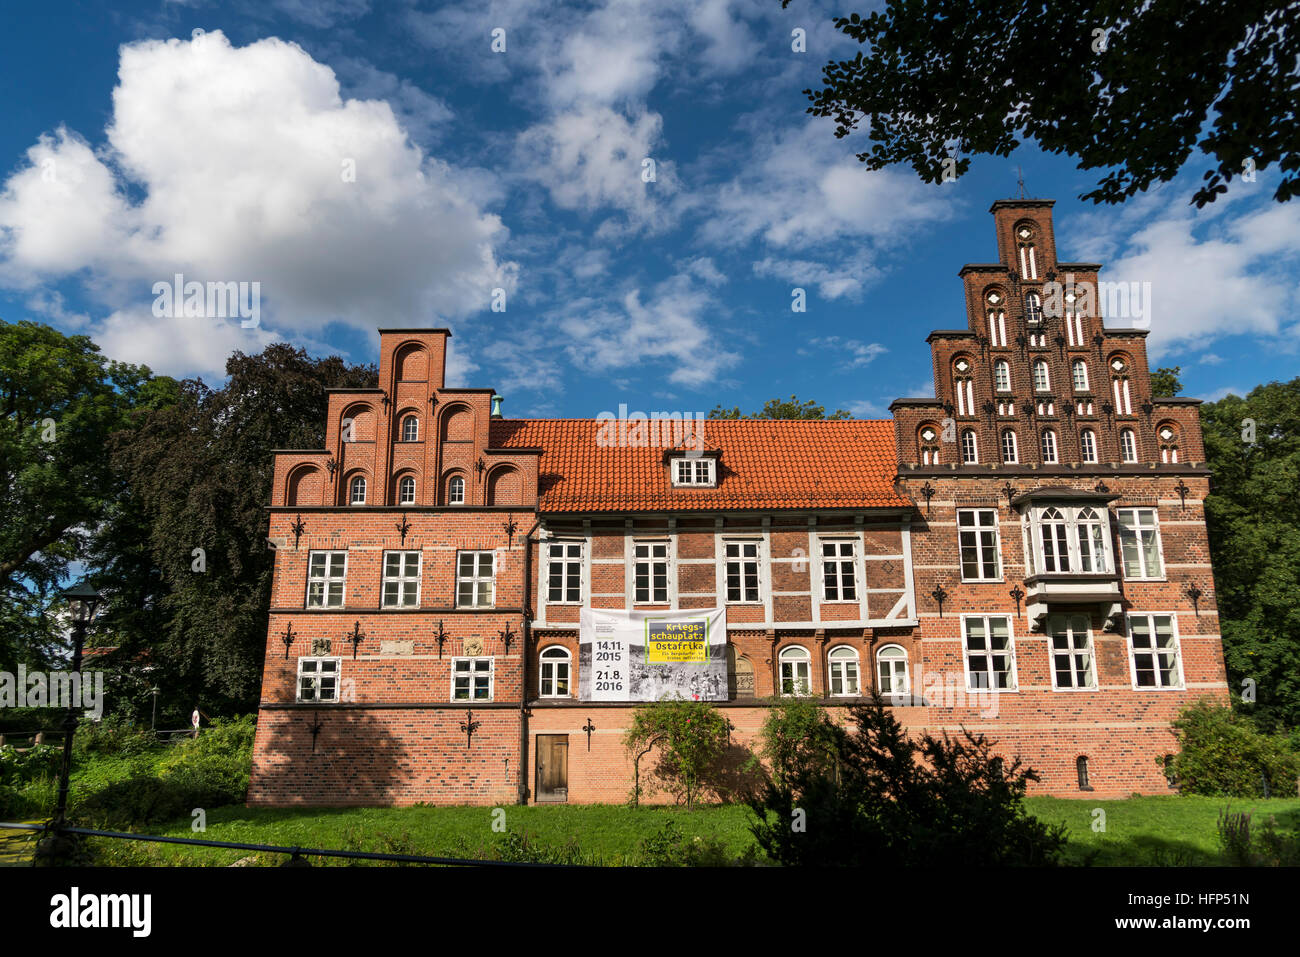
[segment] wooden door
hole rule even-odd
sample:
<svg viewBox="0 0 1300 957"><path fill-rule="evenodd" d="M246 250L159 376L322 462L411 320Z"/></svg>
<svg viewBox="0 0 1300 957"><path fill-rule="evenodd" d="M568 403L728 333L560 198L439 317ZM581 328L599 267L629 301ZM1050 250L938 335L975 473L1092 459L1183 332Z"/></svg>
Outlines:
<svg viewBox="0 0 1300 957"><path fill-rule="evenodd" d="M549 735L538 734L536 741L536 801L541 802L567 802L568 739L568 735Z"/></svg>

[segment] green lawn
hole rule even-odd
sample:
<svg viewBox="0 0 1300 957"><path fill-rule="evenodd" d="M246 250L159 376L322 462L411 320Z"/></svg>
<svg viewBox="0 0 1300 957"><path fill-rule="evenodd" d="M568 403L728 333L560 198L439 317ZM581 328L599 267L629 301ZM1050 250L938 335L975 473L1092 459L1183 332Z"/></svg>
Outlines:
<svg viewBox="0 0 1300 957"><path fill-rule="evenodd" d="M1039 797L1027 800L1030 811L1044 821L1067 824L1070 838L1069 860L1075 864L1192 866L1227 863L1220 858L1216 825L1221 808L1250 811L1258 824L1272 814L1283 828L1300 832L1300 799L1233 801L1218 798L1159 796L1107 801L1093 801ZM208 812L206 834L194 834L188 820L149 830L164 835L304 847L387 851L438 856L476 856L502 835L492 830L493 809L474 807L379 809L252 809L227 807ZM738 856L752 841L747 829L748 813L743 807L679 808L565 805L504 807L506 827L542 844L560 846L572 841L607 865L640 864L640 841L672 820L685 836L711 836L723 842L731 853ZM283 856L221 849L138 844L100 839L116 862L222 866L252 856L259 865L279 864ZM1105 831L1093 830L1095 809L1105 811ZM316 864L347 863L322 859Z"/></svg>

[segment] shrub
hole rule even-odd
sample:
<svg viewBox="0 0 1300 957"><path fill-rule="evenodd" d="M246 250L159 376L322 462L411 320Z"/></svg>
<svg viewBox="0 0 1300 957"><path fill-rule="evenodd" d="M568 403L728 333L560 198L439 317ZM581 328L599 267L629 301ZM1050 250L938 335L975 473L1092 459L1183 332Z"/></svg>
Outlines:
<svg viewBox="0 0 1300 957"><path fill-rule="evenodd" d="M881 867L1039 865L1059 863L1066 842L1064 826L1047 826L1027 813L1023 803L1028 784L1038 776L1017 761L1008 763L995 756L986 737L965 732L960 739L925 737L913 742L877 697L871 705L857 705L850 710L854 731L832 725L834 768L815 752L806 752L790 767L782 783L774 781L748 803L758 819L750 827L761 848L777 863Z"/></svg>
<svg viewBox="0 0 1300 957"><path fill-rule="evenodd" d="M1250 813L1232 812L1230 808L1226 808L1221 812L1218 822L1219 842L1225 857L1235 866L1286 866L1291 867L1300 865L1300 835L1290 834L1278 830L1276 819L1271 815L1260 828L1253 827Z"/></svg>
<svg viewBox="0 0 1300 957"><path fill-rule="evenodd" d="M625 739L627 749L639 758L657 746L661 757L651 772L661 787L689 806L693 805L702 788L708 786L710 776L727 747L730 725L726 717L712 705L702 702L673 699L642 705L637 708ZM638 763L638 778L634 785L632 801L637 804L641 795Z"/></svg>
<svg viewBox="0 0 1300 957"><path fill-rule="evenodd" d="M78 724L74 738L74 756L98 754L117 756L136 756L158 747L158 742L154 733L137 725L126 715L115 713L97 722L84 717Z"/></svg>
<svg viewBox="0 0 1300 957"><path fill-rule="evenodd" d="M1286 738L1261 734L1248 719L1206 698L1185 708L1173 725L1180 749L1169 767L1181 793L1262 798L1265 794L1265 781L1270 796L1296 796L1300 758L1288 748Z"/></svg>
<svg viewBox="0 0 1300 957"><path fill-rule="evenodd" d="M20 751L13 747L7 745L0 748L0 785L18 787L39 779L50 778L57 776L61 767L62 749L48 745L40 745Z"/></svg>
<svg viewBox="0 0 1300 957"><path fill-rule="evenodd" d="M756 848L752 845L738 858L731 855L723 841L711 836L699 836L689 837L682 834L676 822L669 820L662 828L640 841L640 862L643 866L660 867L700 867L749 866L756 863Z"/></svg>
<svg viewBox="0 0 1300 957"><path fill-rule="evenodd" d="M834 767L836 731L825 710L808 697L792 696L781 699L770 707L760 732L761 754L766 761L772 780L781 786L799 769L816 768L829 773Z"/></svg>

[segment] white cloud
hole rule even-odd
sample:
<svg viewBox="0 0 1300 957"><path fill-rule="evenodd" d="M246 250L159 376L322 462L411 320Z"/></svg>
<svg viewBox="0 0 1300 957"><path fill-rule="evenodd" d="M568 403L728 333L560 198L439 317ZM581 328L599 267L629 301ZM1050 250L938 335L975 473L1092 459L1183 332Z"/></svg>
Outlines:
<svg viewBox="0 0 1300 957"><path fill-rule="evenodd" d="M370 330L379 322L421 324L469 315L487 307L492 287L514 288L514 264L499 262L494 249L506 233L497 217L480 211L470 194L482 195L481 183L464 187L457 171L413 147L387 102L341 98L336 75L295 45L271 37L237 49L217 31L190 41L144 41L123 47L107 143L97 154L77 136L61 129L28 150L28 164L9 177L0 196L0 282L30 289L71 276L81 278L92 297L114 314L104 327L123 359L143 361L161 332L146 308L153 283L181 271L189 280L260 281L264 324L308 336L332 319ZM183 371L192 354L182 348L161 371ZM212 349L232 340L208 331Z"/></svg>
<svg viewBox="0 0 1300 957"><path fill-rule="evenodd" d="M667 380L681 386L704 390L720 371L735 364L739 357L722 346L707 329L707 320L719 311L719 304L709 291L700 287L689 273L679 273L654 286L646 297L640 288L629 289L615 302L579 301L567 313L556 320L556 327L569 338L568 354L574 365L603 373L629 368L643 370L650 362L670 366Z"/></svg>
<svg viewBox="0 0 1300 957"><path fill-rule="evenodd" d="M93 337L105 355L149 366L153 371L176 372L200 376L211 382L225 378L226 358L237 349L246 353L257 352L281 338L264 328L244 329L236 322L204 318L155 318L148 308L113 312L94 331Z"/></svg>
<svg viewBox="0 0 1300 957"><path fill-rule="evenodd" d="M865 288L882 275L881 270L867 261L864 256L858 255L834 265L830 265L804 259L783 259L768 257L753 263L754 273L759 276L780 279L800 287L815 286L821 297L830 300L846 297L855 301L860 299Z"/></svg>

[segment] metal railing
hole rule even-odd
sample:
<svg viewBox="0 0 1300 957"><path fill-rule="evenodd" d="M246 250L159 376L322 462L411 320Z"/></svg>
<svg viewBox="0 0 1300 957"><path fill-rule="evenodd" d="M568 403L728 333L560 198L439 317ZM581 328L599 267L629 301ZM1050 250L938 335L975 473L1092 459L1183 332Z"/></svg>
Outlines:
<svg viewBox="0 0 1300 957"><path fill-rule="evenodd" d="M332 857L417 864L429 864L451 866L499 867L557 867L570 866L530 862L514 862L347 850L310 848L174 837L102 830L70 826L56 828L49 824L30 824L0 821L0 829L9 829L35 831L56 831L60 833L170 844L199 846L289 855L289 860L282 864L310 866L309 857Z"/></svg>

